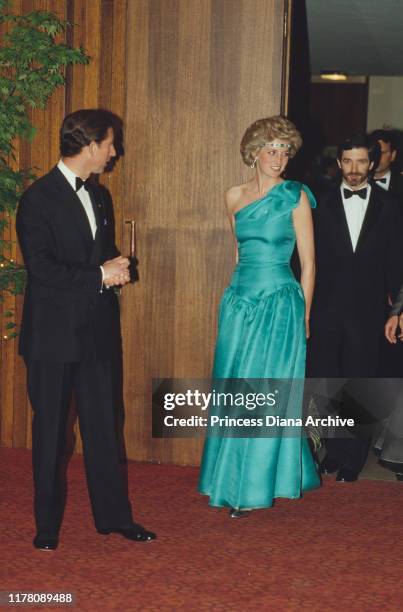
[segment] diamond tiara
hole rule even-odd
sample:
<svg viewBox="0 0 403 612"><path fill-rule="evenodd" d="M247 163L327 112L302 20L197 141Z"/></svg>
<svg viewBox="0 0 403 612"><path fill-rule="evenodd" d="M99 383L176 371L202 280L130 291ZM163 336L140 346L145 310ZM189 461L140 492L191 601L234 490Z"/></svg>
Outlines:
<svg viewBox="0 0 403 612"><path fill-rule="evenodd" d="M287 143L265 142L263 146L264 147L268 147L276 149L291 149L291 144Z"/></svg>

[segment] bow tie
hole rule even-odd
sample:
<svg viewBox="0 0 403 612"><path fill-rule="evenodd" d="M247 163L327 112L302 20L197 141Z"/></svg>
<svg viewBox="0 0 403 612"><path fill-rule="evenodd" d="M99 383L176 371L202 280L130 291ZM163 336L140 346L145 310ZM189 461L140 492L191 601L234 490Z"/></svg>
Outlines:
<svg viewBox="0 0 403 612"><path fill-rule="evenodd" d="M76 177L76 184L75 188L76 192L82 187L88 191L89 181L89 179L83 180L79 177Z"/></svg>
<svg viewBox="0 0 403 612"><path fill-rule="evenodd" d="M385 178L376 179L374 180L378 183L382 183L386 184L387 180L386 176Z"/></svg>
<svg viewBox="0 0 403 612"><path fill-rule="evenodd" d="M367 193L367 188L365 187L363 188L355 191L348 189L344 188L343 191L345 199L348 199L354 195L358 195L361 199L366 199Z"/></svg>

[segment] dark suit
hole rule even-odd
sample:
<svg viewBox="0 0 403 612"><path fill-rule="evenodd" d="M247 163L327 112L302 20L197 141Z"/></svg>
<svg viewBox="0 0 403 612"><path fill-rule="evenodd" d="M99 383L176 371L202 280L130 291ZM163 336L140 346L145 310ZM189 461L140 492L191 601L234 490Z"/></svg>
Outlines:
<svg viewBox="0 0 403 612"><path fill-rule="evenodd" d="M391 178L388 191L394 195L399 199L401 205L403 206L403 174L399 172L392 170L391 174Z"/></svg>
<svg viewBox="0 0 403 612"><path fill-rule="evenodd" d="M398 294L390 310L389 315L390 316L395 315L399 315L402 313L403 309L403 285L402 285Z"/></svg>
<svg viewBox="0 0 403 612"><path fill-rule="evenodd" d="M80 199L57 167L28 188L21 198L17 214L17 232L28 275L20 337L20 352L24 357L27 367L28 392L34 412L33 427L33 461L35 492L35 513L38 532L56 536L60 527L64 505L63 493L59 476L65 441L65 426L72 393L74 391L82 436L87 479L95 522L98 528L127 527L132 523L131 511L120 470L114 420L111 363L119 341L119 319L117 299L112 290L102 290L101 263L118 255L101 190L94 185L89 191L97 226L95 240L92 235L88 219Z"/></svg>
<svg viewBox="0 0 403 612"><path fill-rule="evenodd" d="M310 377L336 378L370 378L379 376L383 330L386 317L388 295L395 296L403 279L402 233L398 206L394 198L380 188L373 186L356 248L353 250L339 186L323 196L314 215L316 262L316 282L311 314L311 337L308 344L307 372ZM358 440L341 441L328 445L328 451L333 450L342 466L358 474L365 460L370 437L365 433ZM355 418L358 423L369 424L372 418L365 409L345 397L341 415Z"/></svg>
<svg viewBox="0 0 403 612"><path fill-rule="evenodd" d="M392 345L384 339L383 341L382 354L382 376L389 377L401 378L403 375L403 344L399 342ZM389 185L387 192L393 195L397 200L399 204L399 209L403 220L403 176L399 171L392 170Z"/></svg>

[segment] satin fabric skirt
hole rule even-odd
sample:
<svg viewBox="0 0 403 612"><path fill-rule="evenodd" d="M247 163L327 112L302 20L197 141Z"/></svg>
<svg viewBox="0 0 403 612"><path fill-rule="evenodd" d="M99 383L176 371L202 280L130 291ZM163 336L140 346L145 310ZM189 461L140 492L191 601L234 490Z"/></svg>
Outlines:
<svg viewBox="0 0 403 612"><path fill-rule="evenodd" d="M224 293L219 312L219 323L213 373L213 379L303 379L305 374L306 343L305 338L305 305L302 289L295 279L288 264L274 265L237 265L231 283ZM315 464L302 429L290 435L286 428L276 427L276 437L250 437L246 438L207 436L203 453L198 491L210 497L210 505L240 508L261 508L270 507L275 497L299 498L303 492L318 487L320 482ZM290 394L290 404L283 408L283 416L302 417L302 384L299 384L300 393Z"/></svg>

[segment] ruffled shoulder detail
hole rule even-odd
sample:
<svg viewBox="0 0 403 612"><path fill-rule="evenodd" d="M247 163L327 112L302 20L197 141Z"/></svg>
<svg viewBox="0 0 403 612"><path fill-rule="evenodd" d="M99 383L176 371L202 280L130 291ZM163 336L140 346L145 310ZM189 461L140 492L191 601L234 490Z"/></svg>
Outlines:
<svg viewBox="0 0 403 612"><path fill-rule="evenodd" d="M287 180L282 183L279 186L273 193L273 197L280 199L285 203L287 203L291 209L295 208L298 206L301 196L301 191L305 192L308 198L311 208L317 208L316 200L312 192L308 186L298 181L291 180Z"/></svg>
<svg viewBox="0 0 403 612"><path fill-rule="evenodd" d="M316 201L310 189L305 185L297 181L287 180L273 188L261 199L243 209L246 214L245 217L252 219L262 219L273 220L278 217L288 214L299 205L302 190L306 193L312 209L316 207Z"/></svg>
<svg viewBox="0 0 403 612"><path fill-rule="evenodd" d="M279 216L285 215L298 206L301 196L302 189L306 193L310 204L312 208L316 208L316 201L310 189L305 185L297 181L290 180L286 180L269 190L267 194L261 198L245 206L239 211L235 213L235 217L238 221L250 219L253 220L273 219Z"/></svg>

